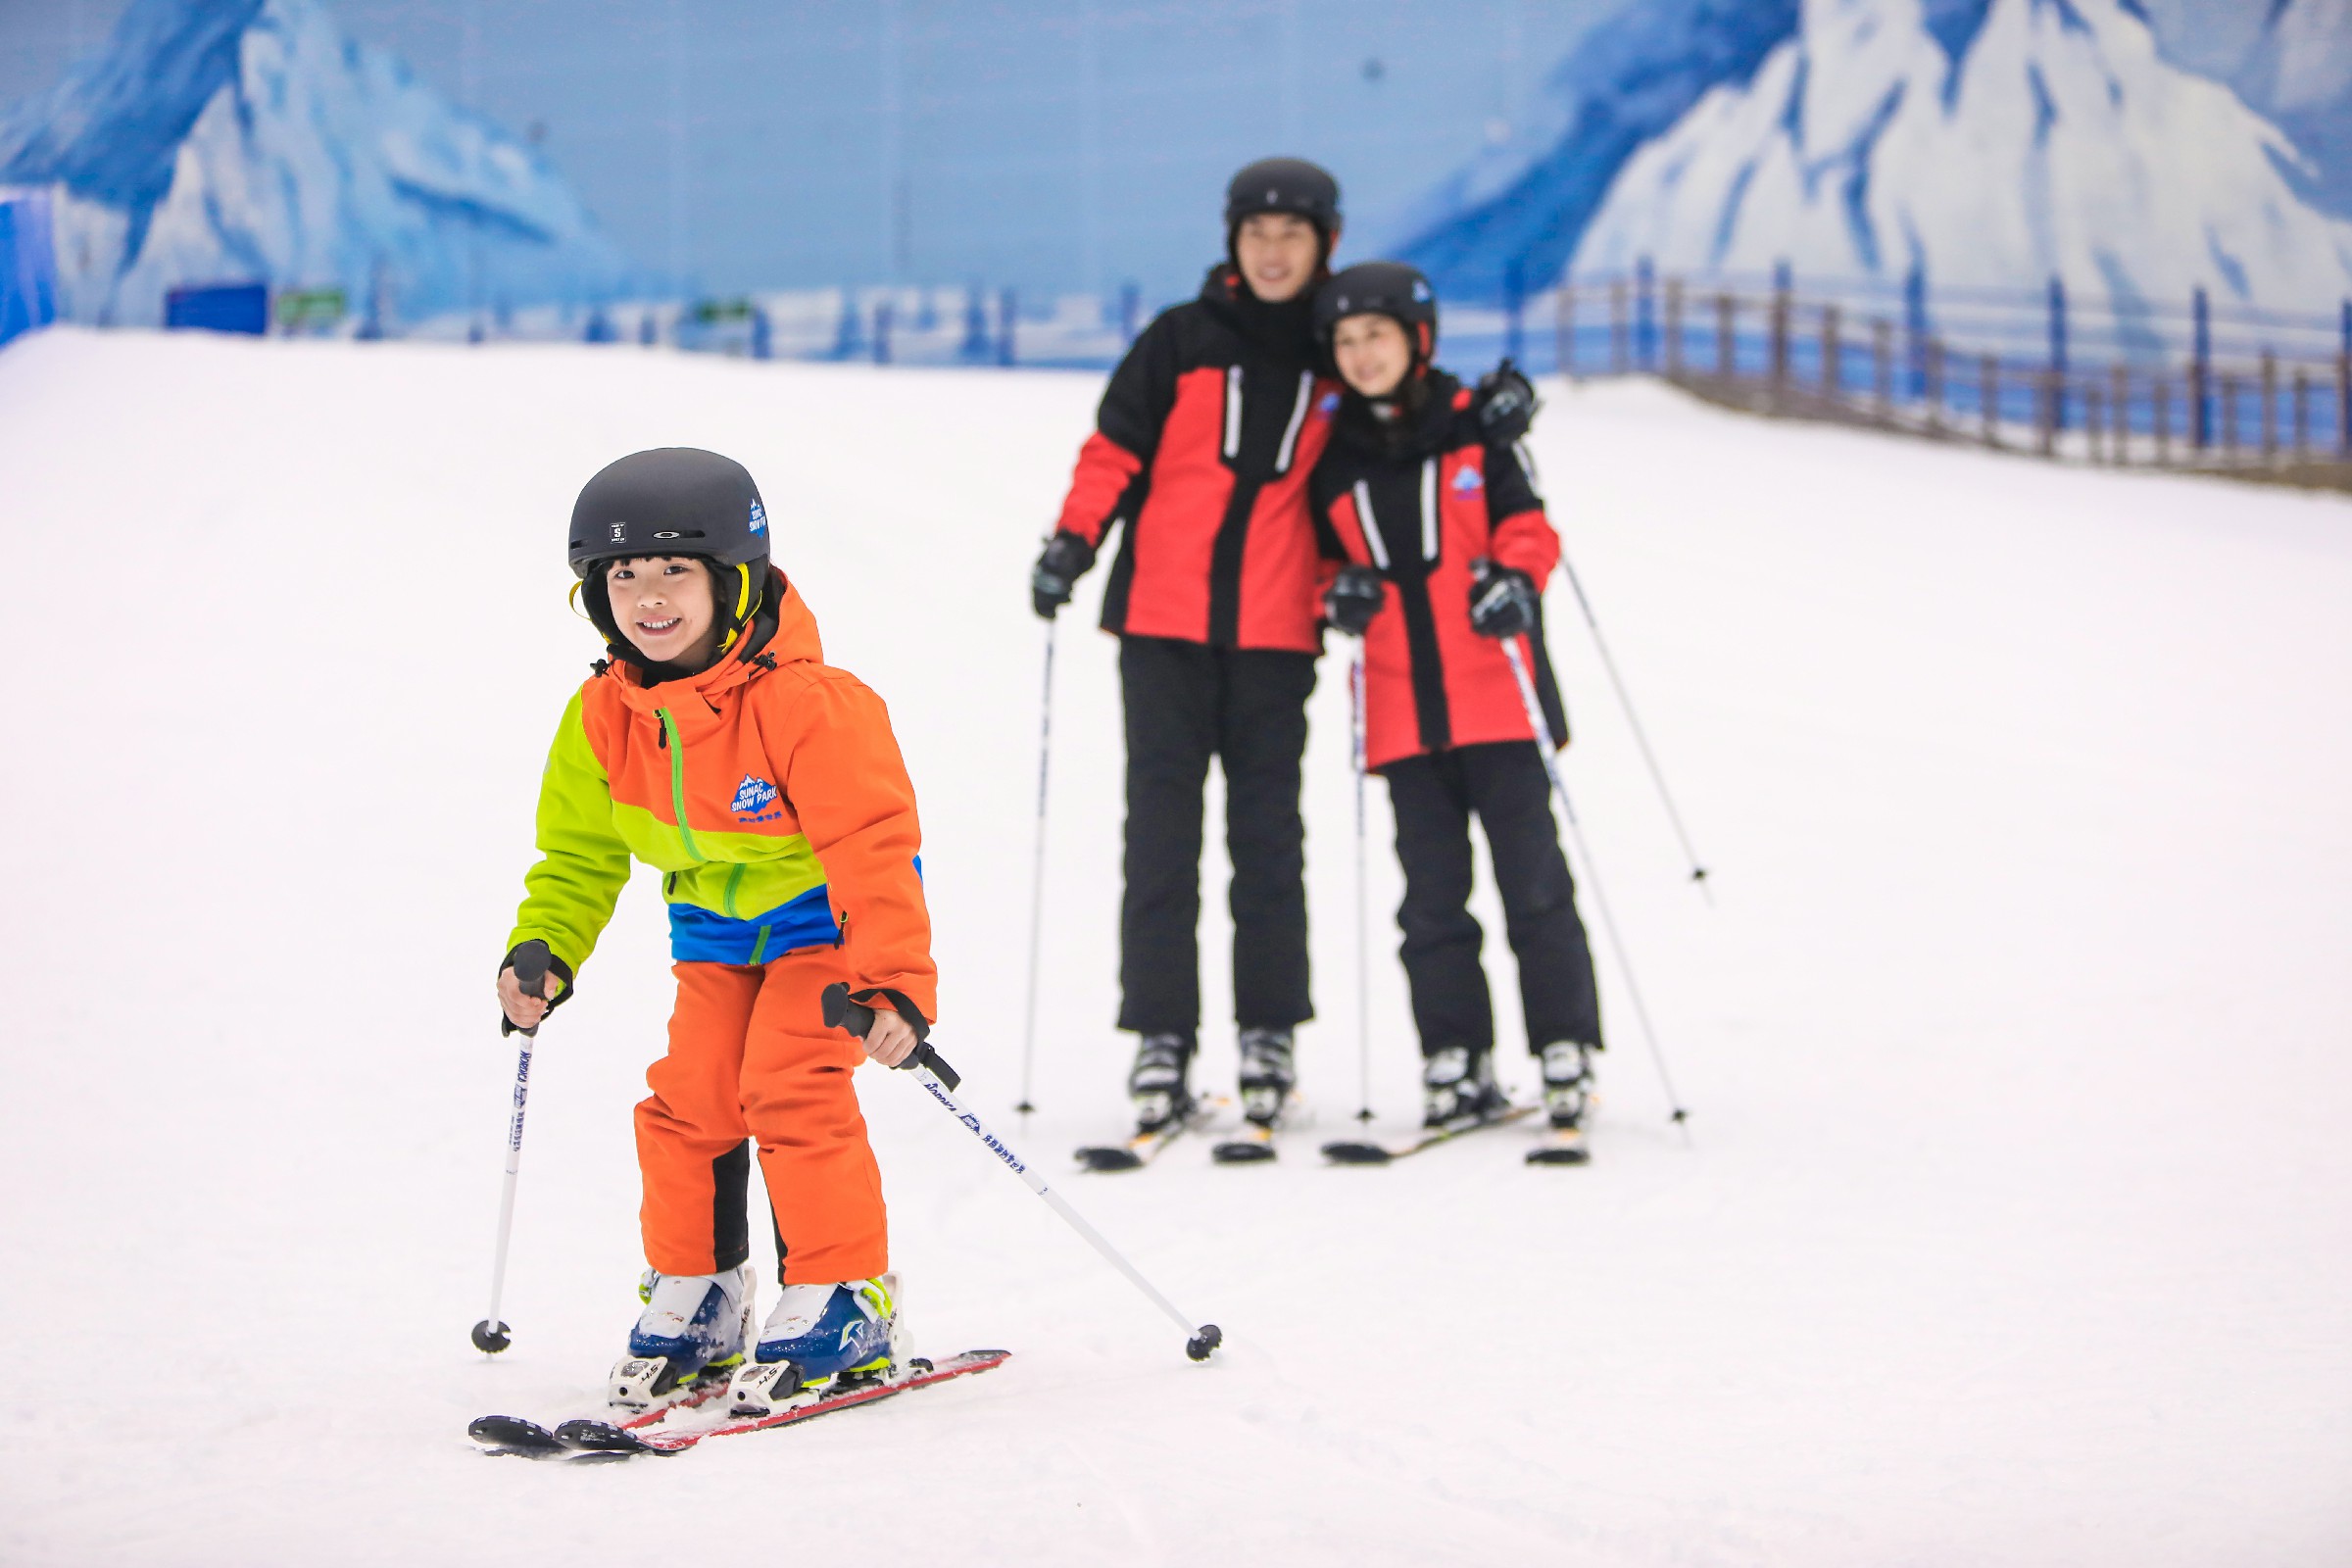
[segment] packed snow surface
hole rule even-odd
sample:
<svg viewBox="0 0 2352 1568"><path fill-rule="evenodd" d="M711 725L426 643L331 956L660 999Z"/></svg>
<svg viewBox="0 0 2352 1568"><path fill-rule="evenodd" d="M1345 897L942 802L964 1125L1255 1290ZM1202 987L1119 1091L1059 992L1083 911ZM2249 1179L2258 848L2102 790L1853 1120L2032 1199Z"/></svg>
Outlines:
<svg viewBox="0 0 2352 1568"><path fill-rule="evenodd" d="M1269 1169L1213 1168L1196 1145L1138 1177L1065 1176L1068 1150L1118 1129L1126 1043L1112 1031L1120 750L1111 645L1071 617L1061 647L1038 1114L1018 1124L1019 1037L1040 643L1023 579L1100 389L1090 376L750 365L620 349L298 344L51 330L0 353L0 466L15 673L0 1046L0 1329L16 1410L0 1433L0 1562L33 1565L667 1561L748 1549L855 1562L2323 1565L2352 1560L2351 792L2352 506L2297 493L2093 470L1717 414L1651 385L1556 386L1534 441L1568 546L1715 875L1717 908L1691 890L1565 584L1550 599L1577 735L1567 775L1692 1119L1679 1136L1603 945L1611 1041L1590 1169L1528 1168L1509 1130L1386 1169L1322 1168L1311 1151L1357 1107L1344 652L1326 662L1310 754L1310 870L1322 1018L1301 1041L1318 1122ZM609 1468L532 1465L474 1452L464 1425L485 1411L560 1418L589 1406L637 1308L632 1105L669 996L657 889L642 881L537 1054L503 1358L477 1355L514 1053L494 1029L490 984L523 870L542 751L593 640L566 609L561 531L576 487L612 456L664 442L713 446L749 463L832 657L887 696L922 796L946 1002L938 1038L979 1110L1227 1348L1201 1368L1163 1320L905 1078L862 1074L916 1336L932 1350L1009 1346L1005 1369L821 1423ZM1374 788L1374 1103L1392 1130L1411 1119L1413 1058L1386 919L1398 894ZM1230 1033L1209 1029L1206 1074L1230 1081Z"/></svg>

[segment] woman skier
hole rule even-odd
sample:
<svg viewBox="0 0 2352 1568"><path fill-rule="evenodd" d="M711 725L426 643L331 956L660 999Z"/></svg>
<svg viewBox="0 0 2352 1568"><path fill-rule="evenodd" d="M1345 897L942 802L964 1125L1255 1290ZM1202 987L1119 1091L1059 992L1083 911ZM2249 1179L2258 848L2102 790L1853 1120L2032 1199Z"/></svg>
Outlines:
<svg viewBox="0 0 2352 1568"><path fill-rule="evenodd" d="M1540 588L1559 561L1559 545L1515 440L1533 410L1525 381L1507 367L1474 392L1431 364L1439 317L1434 292L1420 271L1397 263L1362 263L1334 275L1316 296L1317 329L1347 387L1310 489L1324 554L1341 564L1324 597L1328 622L1363 639L1367 766L1388 780L1407 891L1399 912L1401 952L1424 1058L1425 1126L1472 1125L1506 1108L1493 1076L1494 1011L1480 957L1482 931L1467 907L1472 889L1471 815L1485 830L1518 965L1528 1043L1540 1062L1556 1161L1579 1160L1592 1054L1602 1048L1592 958L1550 808L1548 778L1502 642L1521 638L1549 732L1564 745L1566 721L1543 639Z"/></svg>
<svg viewBox="0 0 2352 1568"><path fill-rule="evenodd" d="M769 1396L890 1371L894 1315L881 1181L851 1080L861 1047L820 1021L820 992L840 980L877 1012L862 1054L895 1066L924 1039L937 1003L913 793L881 699L851 675L823 664L815 620L785 575L770 567L767 523L756 484L742 465L710 452L681 448L637 452L591 478L572 512L568 553L580 602L609 646L564 713L547 762L537 812L538 851L497 985L508 1027L531 1027L569 995L637 858L662 871L677 995L666 1054L651 1065L634 1123L643 1183L644 1305L610 1392L614 1403L641 1408L727 1375ZM773 1213L781 1296L755 1339L746 1194L753 1140ZM549 999L524 995L514 969L516 953L536 942L550 954Z"/></svg>

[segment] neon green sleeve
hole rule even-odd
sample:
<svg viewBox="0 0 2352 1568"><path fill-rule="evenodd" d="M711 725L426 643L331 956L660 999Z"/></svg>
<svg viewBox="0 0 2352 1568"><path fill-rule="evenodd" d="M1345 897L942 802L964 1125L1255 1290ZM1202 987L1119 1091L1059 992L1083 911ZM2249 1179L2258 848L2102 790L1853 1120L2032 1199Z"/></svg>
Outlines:
<svg viewBox="0 0 2352 1568"><path fill-rule="evenodd" d="M591 748L582 719L582 698L576 692L566 709L550 751L537 810L536 842L542 858L525 875L526 892L508 950L532 939L544 940L569 978L590 956L631 872L628 847L613 826L609 777Z"/></svg>

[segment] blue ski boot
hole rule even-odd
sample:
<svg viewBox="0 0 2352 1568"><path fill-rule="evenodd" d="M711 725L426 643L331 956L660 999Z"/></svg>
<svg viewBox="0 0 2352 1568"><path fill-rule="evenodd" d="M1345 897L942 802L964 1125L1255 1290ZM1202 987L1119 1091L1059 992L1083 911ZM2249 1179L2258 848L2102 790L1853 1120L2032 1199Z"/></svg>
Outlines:
<svg viewBox="0 0 2352 1568"><path fill-rule="evenodd" d="M617 1408L642 1409L730 1372L742 1362L755 1307L756 1280L749 1264L720 1274L669 1276L648 1269L638 1290L645 1306L629 1338L629 1355L615 1365L609 1384L609 1401Z"/></svg>
<svg viewBox="0 0 2352 1568"><path fill-rule="evenodd" d="M762 1416L800 1393L827 1393L853 1384L884 1381L892 1371L896 1323L895 1277L829 1284L787 1285L758 1337L753 1361L736 1372L732 1390L735 1414Z"/></svg>

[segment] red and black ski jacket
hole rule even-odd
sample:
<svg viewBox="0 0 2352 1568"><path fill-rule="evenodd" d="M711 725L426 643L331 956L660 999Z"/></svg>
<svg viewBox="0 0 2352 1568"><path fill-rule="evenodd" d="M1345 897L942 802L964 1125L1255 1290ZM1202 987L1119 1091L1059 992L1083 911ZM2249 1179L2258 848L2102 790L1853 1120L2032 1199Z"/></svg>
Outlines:
<svg viewBox="0 0 2352 1568"><path fill-rule="evenodd" d="M1339 384L1320 373L1309 297L1270 307L1251 296L1229 265L1213 269L1198 299L1162 312L1142 333L1114 373L1101 405L1098 430L1083 447L1057 527L1098 549L1116 520L1127 522L1105 593L1102 625L1110 631L1243 649L1319 652L1319 553L1307 510L1306 481L1330 432Z"/></svg>
<svg viewBox="0 0 2352 1568"><path fill-rule="evenodd" d="M1385 602L1365 632L1366 765L1374 770L1399 759L1459 746L1535 738L1500 642L1475 633L1470 620L1471 564L1482 557L1527 573L1541 589L1559 560L1559 547L1522 451L1486 442L1466 389L1450 375L1433 368L1389 419L1353 392L1344 398L1331 439L1312 475L1312 505L1320 547L1329 561L1375 565L1387 582ZM1566 718L1544 643L1540 611L1527 646L1539 698L1555 741L1566 744Z"/></svg>

